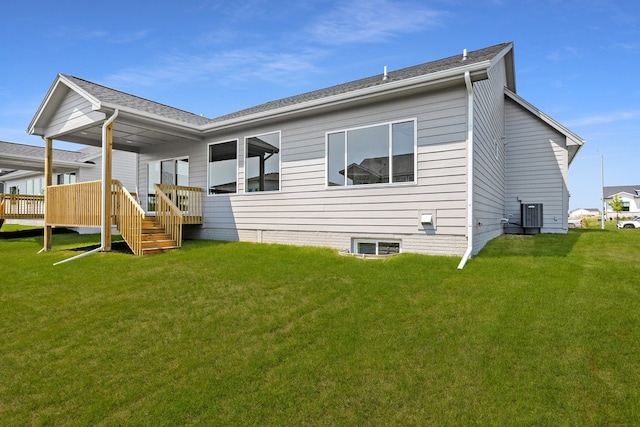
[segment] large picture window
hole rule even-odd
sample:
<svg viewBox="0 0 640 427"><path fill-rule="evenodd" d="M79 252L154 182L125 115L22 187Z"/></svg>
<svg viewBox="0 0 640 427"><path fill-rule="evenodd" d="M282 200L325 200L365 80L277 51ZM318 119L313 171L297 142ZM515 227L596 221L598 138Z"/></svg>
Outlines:
<svg viewBox="0 0 640 427"><path fill-rule="evenodd" d="M237 192L237 140L232 141L212 144L209 145L208 160L208 194L231 194Z"/></svg>
<svg viewBox="0 0 640 427"><path fill-rule="evenodd" d="M277 191L280 190L280 131L266 134L254 136L246 138L245 163L245 192Z"/></svg>
<svg viewBox="0 0 640 427"><path fill-rule="evenodd" d="M416 127L415 120L411 120L327 133L327 186L342 186L410 182L415 182L415 167Z"/></svg>

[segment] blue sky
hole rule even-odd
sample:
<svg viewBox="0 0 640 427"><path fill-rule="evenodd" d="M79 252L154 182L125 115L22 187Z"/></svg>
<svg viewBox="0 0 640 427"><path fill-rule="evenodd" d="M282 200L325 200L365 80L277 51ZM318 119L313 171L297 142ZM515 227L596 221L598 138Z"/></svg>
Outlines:
<svg viewBox="0 0 640 427"><path fill-rule="evenodd" d="M24 132L58 72L66 73L185 110L214 117L265 102L381 73L385 65L392 70L508 41L514 42L517 92L528 101L588 141L569 168L570 208L601 206L601 161L604 157L605 185L640 185L639 151L640 119L640 87L637 76L640 59L640 9L631 1L569 0L433 0L350 0L240 1L125 1L91 2L36 0L3 2L0 32L0 140L42 145L41 140ZM76 149L80 146L55 141L54 148Z"/></svg>

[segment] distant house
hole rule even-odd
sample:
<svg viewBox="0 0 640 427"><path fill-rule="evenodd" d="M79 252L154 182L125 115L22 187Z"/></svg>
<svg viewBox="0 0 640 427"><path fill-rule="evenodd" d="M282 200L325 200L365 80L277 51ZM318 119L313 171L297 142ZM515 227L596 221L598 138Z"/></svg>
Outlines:
<svg viewBox="0 0 640 427"><path fill-rule="evenodd" d="M44 168L45 148L31 145L0 141L0 168L3 172L0 176L0 184L4 189L0 192L17 195L41 196L45 193ZM99 147L86 147L76 151L54 149L52 153L53 157L53 185L72 184L97 180L101 180L101 165L102 153ZM128 152L114 151L113 156L117 165L114 169L114 178L126 183L130 188L135 189L137 181L137 154ZM16 219L12 222L35 222Z"/></svg>
<svg viewBox="0 0 640 427"><path fill-rule="evenodd" d="M621 199L623 206L622 210L619 215L620 218L634 217L640 215L640 185L628 185L626 186L609 186L603 188L603 197L606 211L605 214L608 219L614 219L618 217L617 213L608 205L616 195Z"/></svg>
<svg viewBox="0 0 640 427"><path fill-rule="evenodd" d="M492 239L506 232L566 233L568 226L568 167L585 141L517 95L513 45L509 42L402 69L271 102L212 119L193 114L65 74L58 75L31 122L28 132L52 140L62 140L98 147L112 142L114 148L139 153L137 184L144 209L149 211L163 191L157 184L189 189L189 195L177 196L185 209L202 197L202 210L183 231L190 238L286 243L325 246L361 253L409 252L462 256L461 266ZM104 131L107 122L113 129L112 140Z"/></svg>
<svg viewBox="0 0 640 427"><path fill-rule="evenodd" d="M569 212L569 217L572 218L582 218L587 217L600 216L601 214L600 210L596 208L578 208Z"/></svg>
<svg viewBox="0 0 640 427"><path fill-rule="evenodd" d="M0 167L4 172L0 179L9 193L32 195L44 195L44 166L45 148L31 145L0 141ZM76 151L53 149L53 159L54 185L67 184L101 179L101 149L96 147L86 147ZM128 152L114 151L114 161L117 165L114 169L114 176L135 190L137 179L137 154Z"/></svg>

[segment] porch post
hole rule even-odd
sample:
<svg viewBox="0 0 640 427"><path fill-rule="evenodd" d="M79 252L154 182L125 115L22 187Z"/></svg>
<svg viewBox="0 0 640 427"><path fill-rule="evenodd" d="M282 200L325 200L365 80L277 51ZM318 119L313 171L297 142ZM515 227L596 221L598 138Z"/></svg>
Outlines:
<svg viewBox="0 0 640 427"><path fill-rule="evenodd" d="M112 237L111 231L112 227L112 156L113 134L113 121L106 126L106 139L103 143L103 157L104 155L103 164L104 169L103 174L103 187L104 209L102 223L102 231L104 238L103 247L103 251L111 251Z"/></svg>
<svg viewBox="0 0 640 427"><path fill-rule="evenodd" d="M45 166L44 170L45 192L45 199L44 203L45 207L44 218L45 225L44 230L44 245L43 249L50 252L52 244L51 242L52 238L52 228L49 224L48 218L49 210L47 193L48 188L52 185L53 168L52 149L52 138L45 138Z"/></svg>

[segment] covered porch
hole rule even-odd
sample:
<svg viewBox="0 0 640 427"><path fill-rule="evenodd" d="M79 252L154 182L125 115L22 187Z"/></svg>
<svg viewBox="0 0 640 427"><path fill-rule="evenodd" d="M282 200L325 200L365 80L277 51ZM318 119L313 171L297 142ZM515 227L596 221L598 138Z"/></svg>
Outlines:
<svg viewBox="0 0 640 427"><path fill-rule="evenodd" d="M174 143L181 140L200 140L199 132L193 125L160 117L152 112L139 110L141 105L157 108L153 103L70 76L59 74L54 82L28 128L29 134L41 136L45 142L44 177L45 181L44 208L44 250L51 250L51 227L99 227L101 231L100 251L111 251L112 227L116 227L135 255L140 255L178 248L182 245L182 230L184 225L203 223L202 189L188 186L155 183L155 212L149 213L141 207L137 192L126 188L118 181L113 179L113 149L140 153L162 144ZM55 140L100 147L102 151L101 180L52 186L52 147Z"/></svg>

